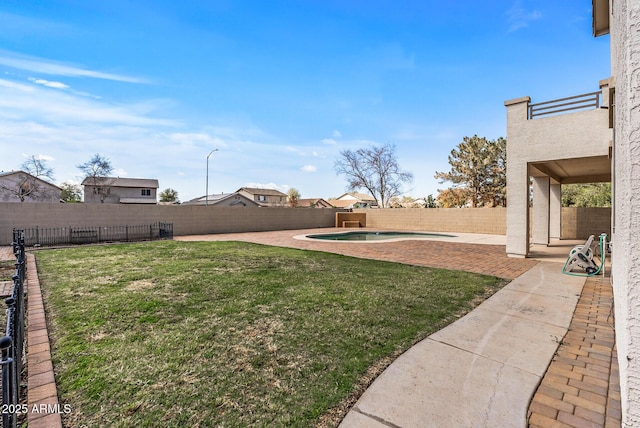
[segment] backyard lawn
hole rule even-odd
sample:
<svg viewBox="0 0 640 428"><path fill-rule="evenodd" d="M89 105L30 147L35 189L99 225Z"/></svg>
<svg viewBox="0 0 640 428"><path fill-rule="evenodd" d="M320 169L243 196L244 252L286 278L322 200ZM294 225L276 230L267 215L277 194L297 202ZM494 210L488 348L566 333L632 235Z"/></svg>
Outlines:
<svg viewBox="0 0 640 428"><path fill-rule="evenodd" d="M334 426L370 381L394 356L452 321L506 284L504 280L489 276L346 257L334 254L273 247L237 242L161 242L83 247L36 252L36 258L49 321L54 365L61 403L71 405L72 413L63 416L63 426L181 427L210 426Z"/></svg>

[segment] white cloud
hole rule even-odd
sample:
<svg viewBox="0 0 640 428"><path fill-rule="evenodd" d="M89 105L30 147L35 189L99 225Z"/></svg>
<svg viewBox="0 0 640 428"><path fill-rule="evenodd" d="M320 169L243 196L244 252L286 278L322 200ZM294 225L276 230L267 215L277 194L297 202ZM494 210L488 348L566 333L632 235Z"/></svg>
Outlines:
<svg viewBox="0 0 640 428"><path fill-rule="evenodd" d="M225 141L220 138L212 136L207 133L201 132L189 132L185 133L172 133L168 135L169 139L177 143L183 147L210 147L211 149L218 148L228 148L229 146Z"/></svg>
<svg viewBox="0 0 640 428"><path fill-rule="evenodd" d="M22 70L45 74L72 77L85 77L123 82L132 83L148 83L146 79L128 76L91 70L78 66L65 64L46 59L39 58L22 55L6 51L0 51L0 65Z"/></svg>
<svg viewBox="0 0 640 428"><path fill-rule="evenodd" d="M65 89L69 88L69 86L65 84L60 82L50 81L42 79L38 79L31 77L28 80L40 85L52 88L61 89Z"/></svg>
<svg viewBox="0 0 640 428"><path fill-rule="evenodd" d="M98 100L102 99L102 97L97 95L91 94L87 92L81 91L73 91L74 94L84 97L89 97Z"/></svg>
<svg viewBox="0 0 640 428"><path fill-rule="evenodd" d="M141 102L115 105L84 97L79 97L67 92L51 91L40 86L27 85L3 79L0 79L0 117L19 118L25 120L33 119L38 122L47 121L61 123L76 123L85 122L136 125L173 126L179 125L176 121L151 117L150 114L167 105L167 100L148 100Z"/></svg>
<svg viewBox="0 0 640 428"><path fill-rule="evenodd" d="M314 165L309 164L304 166L301 169L302 171L310 173L313 173L317 171L317 167Z"/></svg>
<svg viewBox="0 0 640 428"><path fill-rule="evenodd" d="M338 138L342 137L342 135L340 131L338 130L334 130L332 134L332 135L334 138Z"/></svg>
<svg viewBox="0 0 640 428"><path fill-rule="evenodd" d="M125 177L129 175L127 171L126 171L121 168L117 168L113 170L113 174L118 177Z"/></svg>
<svg viewBox="0 0 640 428"><path fill-rule="evenodd" d="M52 156L40 154L35 154L34 157L39 160L49 161L53 161L56 159ZM32 155L30 154L23 153L22 156L26 158L31 158Z"/></svg>
<svg viewBox="0 0 640 428"><path fill-rule="evenodd" d="M0 79L0 88L5 88L17 90L23 92L33 92L34 88L31 86L3 79Z"/></svg>
<svg viewBox="0 0 640 428"><path fill-rule="evenodd" d="M333 139L328 139L323 139L320 141L324 144L329 145L336 145L337 143L337 141Z"/></svg>
<svg viewBox="0 0 640 428"><path fill-rule="evenodd" d="M517 0L513 5L507 12L509 27L508 32L513 32L518 30L522 28L528 27L529 23L542 17L542 15L539 11L535 10L528 11L523 8L521 0Z"/></svg>

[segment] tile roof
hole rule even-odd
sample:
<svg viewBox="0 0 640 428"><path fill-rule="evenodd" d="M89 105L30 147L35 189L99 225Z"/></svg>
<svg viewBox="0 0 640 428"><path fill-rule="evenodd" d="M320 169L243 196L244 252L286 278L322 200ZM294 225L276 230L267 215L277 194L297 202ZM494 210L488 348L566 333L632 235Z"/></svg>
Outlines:
<svg viewBox="0 0 640 428"><path fill-rule="evenodd" d="M87 185L91 186L97 184L107 185L113 187L129 187L159 188L159 183L157 179L126 178L114 177L88 177L83 180L82 185Z"/></svg>

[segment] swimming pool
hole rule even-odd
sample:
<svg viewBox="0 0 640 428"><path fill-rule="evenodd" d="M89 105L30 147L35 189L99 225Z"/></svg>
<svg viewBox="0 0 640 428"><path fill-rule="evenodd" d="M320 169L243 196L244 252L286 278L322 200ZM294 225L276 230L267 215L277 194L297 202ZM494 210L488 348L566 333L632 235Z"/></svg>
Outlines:
<svg viewBox="0 0 640 428"><path fill-rule="evenodd" d="M365 232L359 231L354 231L352 232L347 232L324 234L320 234L306 235L307 238L321 240L344 241L376 241L396 239L424 239L429 238L456 237L453 235L430 233L406 232L384 231L380 232L370 231Z"/></svg>

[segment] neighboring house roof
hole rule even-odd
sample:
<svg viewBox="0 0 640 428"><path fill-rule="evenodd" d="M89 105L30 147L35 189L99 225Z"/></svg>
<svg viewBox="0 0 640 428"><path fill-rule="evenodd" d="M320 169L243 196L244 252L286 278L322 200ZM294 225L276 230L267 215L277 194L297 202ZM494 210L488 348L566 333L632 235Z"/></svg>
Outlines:
<svg viewBox="0 0 640 428"><path fill-rule="evenodd" d="M344 194L337 198L335 199L340 200L356 200L362 202L375 202L375 198L367 194L356 192L350 192Z"/></svg>
<svg viewBox="0 0 640 428"><path fill-rule="evenodd" d="M333 206L327 201L321 198L312 198L310 199L299 199L297 203L298 208L299 207L309 207L313 206L317 208L332 208Z"/></svg>
<svg viewBox="0 0 640 428"><path fill-rule="evenodd" d="M353 205L359 203L359 201L355 200L347 200L329 199L328 202L330 204L334 207L337 208L344 208L348 209L353 208Z"/></svg>
<svg viewBox="0 0 640 428"><path fill-rule="evenodd" d="M183 205L204 205L208 203L208 205L247 206L257 207L261 205L238 192L223 194L216 194L198 197L183 203ZM229 199L234 199L233 201L229 201Z"/></svg>
<svg viewBox="0 0 640 428"><path fill-rule="evenodd" d="M256 194L260 195L273 196L284 196L286 197L287 195L275 189L252 188L247 187L243 187L239 189L238 188L237 192L241 192L243 191L252 194L256 195Z"/></svg>
<svg viewBox="0 0 640 428"><path fill-rule="evenodd" d="M86 177L81 184L84 186L104 185L114 187L123 187L146 188L159 188L159 183L157 179L126 178L114 177Z"/></svg>

